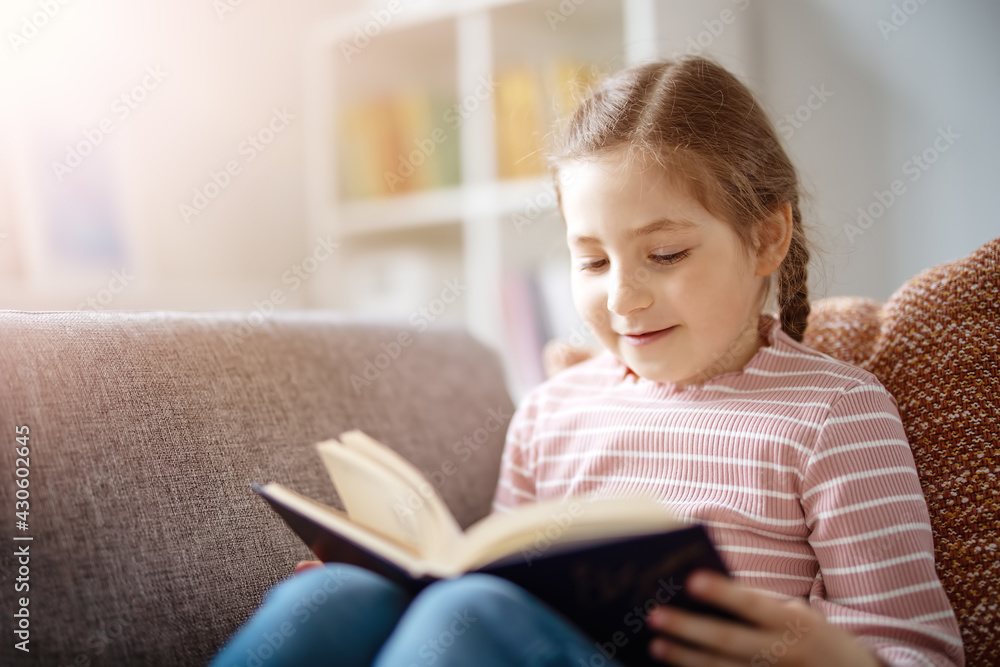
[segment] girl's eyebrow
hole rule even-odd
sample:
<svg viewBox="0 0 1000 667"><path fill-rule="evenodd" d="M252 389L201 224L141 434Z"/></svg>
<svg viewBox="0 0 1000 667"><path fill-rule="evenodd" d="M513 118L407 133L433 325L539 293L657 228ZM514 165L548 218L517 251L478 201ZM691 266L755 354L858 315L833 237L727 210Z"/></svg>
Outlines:
<svg viewBox="0 0 1000 667"><path fill-rule="evenodd" d="M697 224L685 219L672 219L662 218L653 221L641 227L629 230L626 235L626 240L631 240L657 233L664 232L673 232L696 228ZM580 245L595 244L600 245L600 241L597 237L577 235L570 239L570 245Z"/></svg>

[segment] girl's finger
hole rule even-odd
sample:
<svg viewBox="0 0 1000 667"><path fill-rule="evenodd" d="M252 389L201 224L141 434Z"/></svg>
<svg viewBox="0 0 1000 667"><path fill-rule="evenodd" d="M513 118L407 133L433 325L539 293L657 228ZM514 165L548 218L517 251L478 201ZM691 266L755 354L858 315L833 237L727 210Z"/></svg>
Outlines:
<svg viewBox="0 0 1000 667"><path fill-rule="evenodd" d="M315 567L322 566L322 561L300 561L295 567L294 573L297 574L305 570Z"/></svg>
<svg viewBox="0 0 1000 667"><path fill-rule="evenodd" d="M649 626L656 631L665 633L701 647L714 654L720 654L724 657L741 660L745 663L763 648L772 644L779 635L774 630L749 627L740 623L685 611L675 608L662 606L653 610L648 617Z"/></svg>
<svg viewBox="0 0 1000 667"><path fill-rule="evenodd" d="M707 653L701 650L690 648L662 637L658 637L650 642L649 650L652 657L662 662L681 667L693 666L704 667L746 667L746 659L741 660L729 658L715 654Z"/></svg>
<svg viewBox="0 0 1000 667"><path fill-rule="evenodd" d="M774 630L787 630L790 625L803 632L814 623L815 614L807 604L794 605L740 585L717 573L706 570L701 570L691 574L686 583L687 589L692 595L721 609L729 611L763 628Z"/></svg>

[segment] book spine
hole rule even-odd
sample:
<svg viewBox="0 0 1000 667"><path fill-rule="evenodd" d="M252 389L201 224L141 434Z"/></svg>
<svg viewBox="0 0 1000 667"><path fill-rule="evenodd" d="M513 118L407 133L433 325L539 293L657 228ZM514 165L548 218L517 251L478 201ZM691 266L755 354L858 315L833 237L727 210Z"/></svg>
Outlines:
<svg viewBox="0 0 1000 667"><path fill-rule="evenodd" d="M274 499L258 484L253 483L252 489L264 498L272 508L299 537L319 560L354 565L389 579L414 596L438 578L429 575L414 577L406 569L370 550L320 525Z"/></svg>

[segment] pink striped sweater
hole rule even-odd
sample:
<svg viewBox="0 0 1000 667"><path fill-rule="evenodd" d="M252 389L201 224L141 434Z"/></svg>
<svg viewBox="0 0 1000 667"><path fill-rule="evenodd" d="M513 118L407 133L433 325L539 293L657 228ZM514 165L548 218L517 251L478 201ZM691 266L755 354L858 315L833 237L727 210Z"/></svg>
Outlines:
<svg viewBox="0 0 1000 667"><path fill-rule="evenodd" d="M963 644L954 612L936 574L929 514L895 400L872 374L808 348L786 336L773 317L763 316L769 339L741 371L716 376L702 385L683 387L639 378L609 351L566 370L530 391L520 403L509 425L492 511L504 511L522 503L557 497L651 492L676 514L704 523L736 581L779 598L803 597L830 622L849 629L888 665L965 665Z"/></svg>

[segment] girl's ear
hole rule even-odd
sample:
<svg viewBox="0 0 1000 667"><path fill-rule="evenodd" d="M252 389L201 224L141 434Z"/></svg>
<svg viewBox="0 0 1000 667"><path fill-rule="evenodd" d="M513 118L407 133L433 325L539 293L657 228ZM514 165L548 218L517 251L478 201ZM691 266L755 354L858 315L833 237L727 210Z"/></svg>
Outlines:
<svg viewBox="0 0 1000 667"><path fill-rule="evenodd" d="M757 259L756 276L768 276L775 272L781 264L788 252L792 238L794 227L792 209L790 202L785 202L774 214L762 221L755 230L755 238L757 249Z"/></svg>

